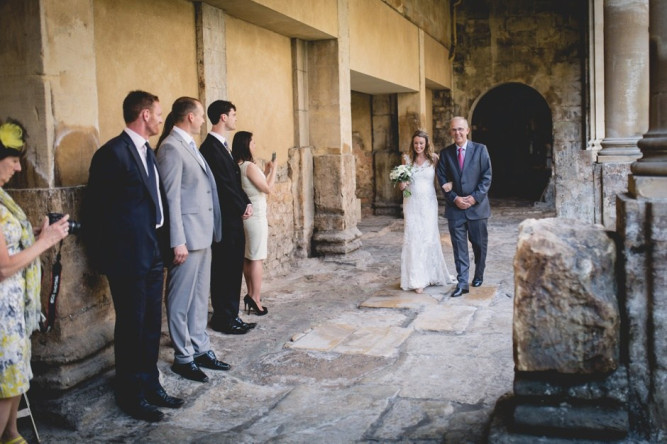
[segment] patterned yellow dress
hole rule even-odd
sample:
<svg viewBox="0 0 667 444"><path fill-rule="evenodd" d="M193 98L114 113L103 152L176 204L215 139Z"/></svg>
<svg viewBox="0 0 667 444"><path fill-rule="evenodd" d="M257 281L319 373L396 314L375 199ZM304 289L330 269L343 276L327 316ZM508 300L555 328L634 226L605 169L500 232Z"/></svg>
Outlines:
<svg viewBox="0 0 667 444"><path fill-rule="evenodd" d="M16 273L12 276L0 282L0 398L7 398L20 395L28 390L32 373L30 365L31 350L30 333L26 332L25 319L25 269ZM20 240L22 230L18 219L12 215L4 205L0 205L0 229L4 235L10 257L21 250Z"/></svg>

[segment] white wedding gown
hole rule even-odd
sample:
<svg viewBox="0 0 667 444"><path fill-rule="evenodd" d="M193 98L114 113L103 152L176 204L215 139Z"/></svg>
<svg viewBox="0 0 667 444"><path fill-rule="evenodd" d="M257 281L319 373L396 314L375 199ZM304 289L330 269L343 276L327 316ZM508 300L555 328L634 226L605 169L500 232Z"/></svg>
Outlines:
<svg viewBox="0 0 667 444"><path fill-rule="evenodd" d="M403 200L404 225L404 238L401 259L401 289L406 290L424 288L430 285L442 285L456 282L455 278L451 276L444 261L438 224L438 207L434 184L435 170L434 165L425 161L421 166L413 165L413 175L408 188L412 194Z"/></svg>

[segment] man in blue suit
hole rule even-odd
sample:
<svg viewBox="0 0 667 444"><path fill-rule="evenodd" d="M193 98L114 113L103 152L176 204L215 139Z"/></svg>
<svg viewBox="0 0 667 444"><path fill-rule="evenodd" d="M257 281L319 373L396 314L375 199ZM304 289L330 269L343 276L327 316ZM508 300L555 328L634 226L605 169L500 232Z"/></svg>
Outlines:
<svg viewBox="0 0 667 444"><path fill-rule="evenodd" d="M158 134L162 118L162 112L158 97L143 91L133 91L128 94L123 103L123 113L126 127L120 135L112 139L96 151L91 162L88 185L83 206L83 234L93 266L107 276L116 314L114 341L116 376L115 387L116 400L120 408L135 418L153 422L161 420L164 415L156 406L176 408L183 404L183 400L169 396L159 382L157 364L161 326L161 305L163 285L163 261L158 240L167 225L167 208L163 189L155 163L155 156L148 144L148 138Z"/></svg>
<svg viewBox="0 0 667 444"><path fill-rule="evenodd" d="M486 146L468 140L469 128L467 120L462 117L454 117L450 123L450 132L455 142L441 151L436 173L440 184L444 191L446 208L445 212L451 237L457 273L458 284L451 296L458 297L469 292L469 265L468 238L472 245L475 262L475 271L472 283L474 287L482 286L488 242L487 221L491 214L489 201L487 195L492 181L492 170L489 154Z"/></svg>

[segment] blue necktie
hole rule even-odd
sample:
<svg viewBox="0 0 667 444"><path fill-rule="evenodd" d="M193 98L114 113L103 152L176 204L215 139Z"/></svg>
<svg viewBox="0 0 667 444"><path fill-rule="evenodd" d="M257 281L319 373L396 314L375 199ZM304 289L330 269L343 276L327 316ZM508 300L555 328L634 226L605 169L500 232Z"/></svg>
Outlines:
<svg viewBox="0 0 667 444"><path fill-rule="evenodd" d="M160 225L163 223L162 218L159 201L158 195L157 184L157 179L155 171L155 163L154 154L149 144L147 143L145 144L146 150L146 161L149 187L149 191L154 200L155 208L156 221L156 225Z"/></svg>

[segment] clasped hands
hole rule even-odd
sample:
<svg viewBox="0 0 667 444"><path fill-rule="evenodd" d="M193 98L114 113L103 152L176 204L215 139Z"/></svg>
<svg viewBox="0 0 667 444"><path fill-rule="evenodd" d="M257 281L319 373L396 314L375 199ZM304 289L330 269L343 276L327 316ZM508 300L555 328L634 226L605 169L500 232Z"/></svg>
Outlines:
<svg viewBox="0 0 667 444"><path fill-rule="evenodd" d="M467 209L474 205L476 202L472 195L471 197L471 195L465 197L459 196L455 198L454 202L458 208L463 209Z"/></svg>

